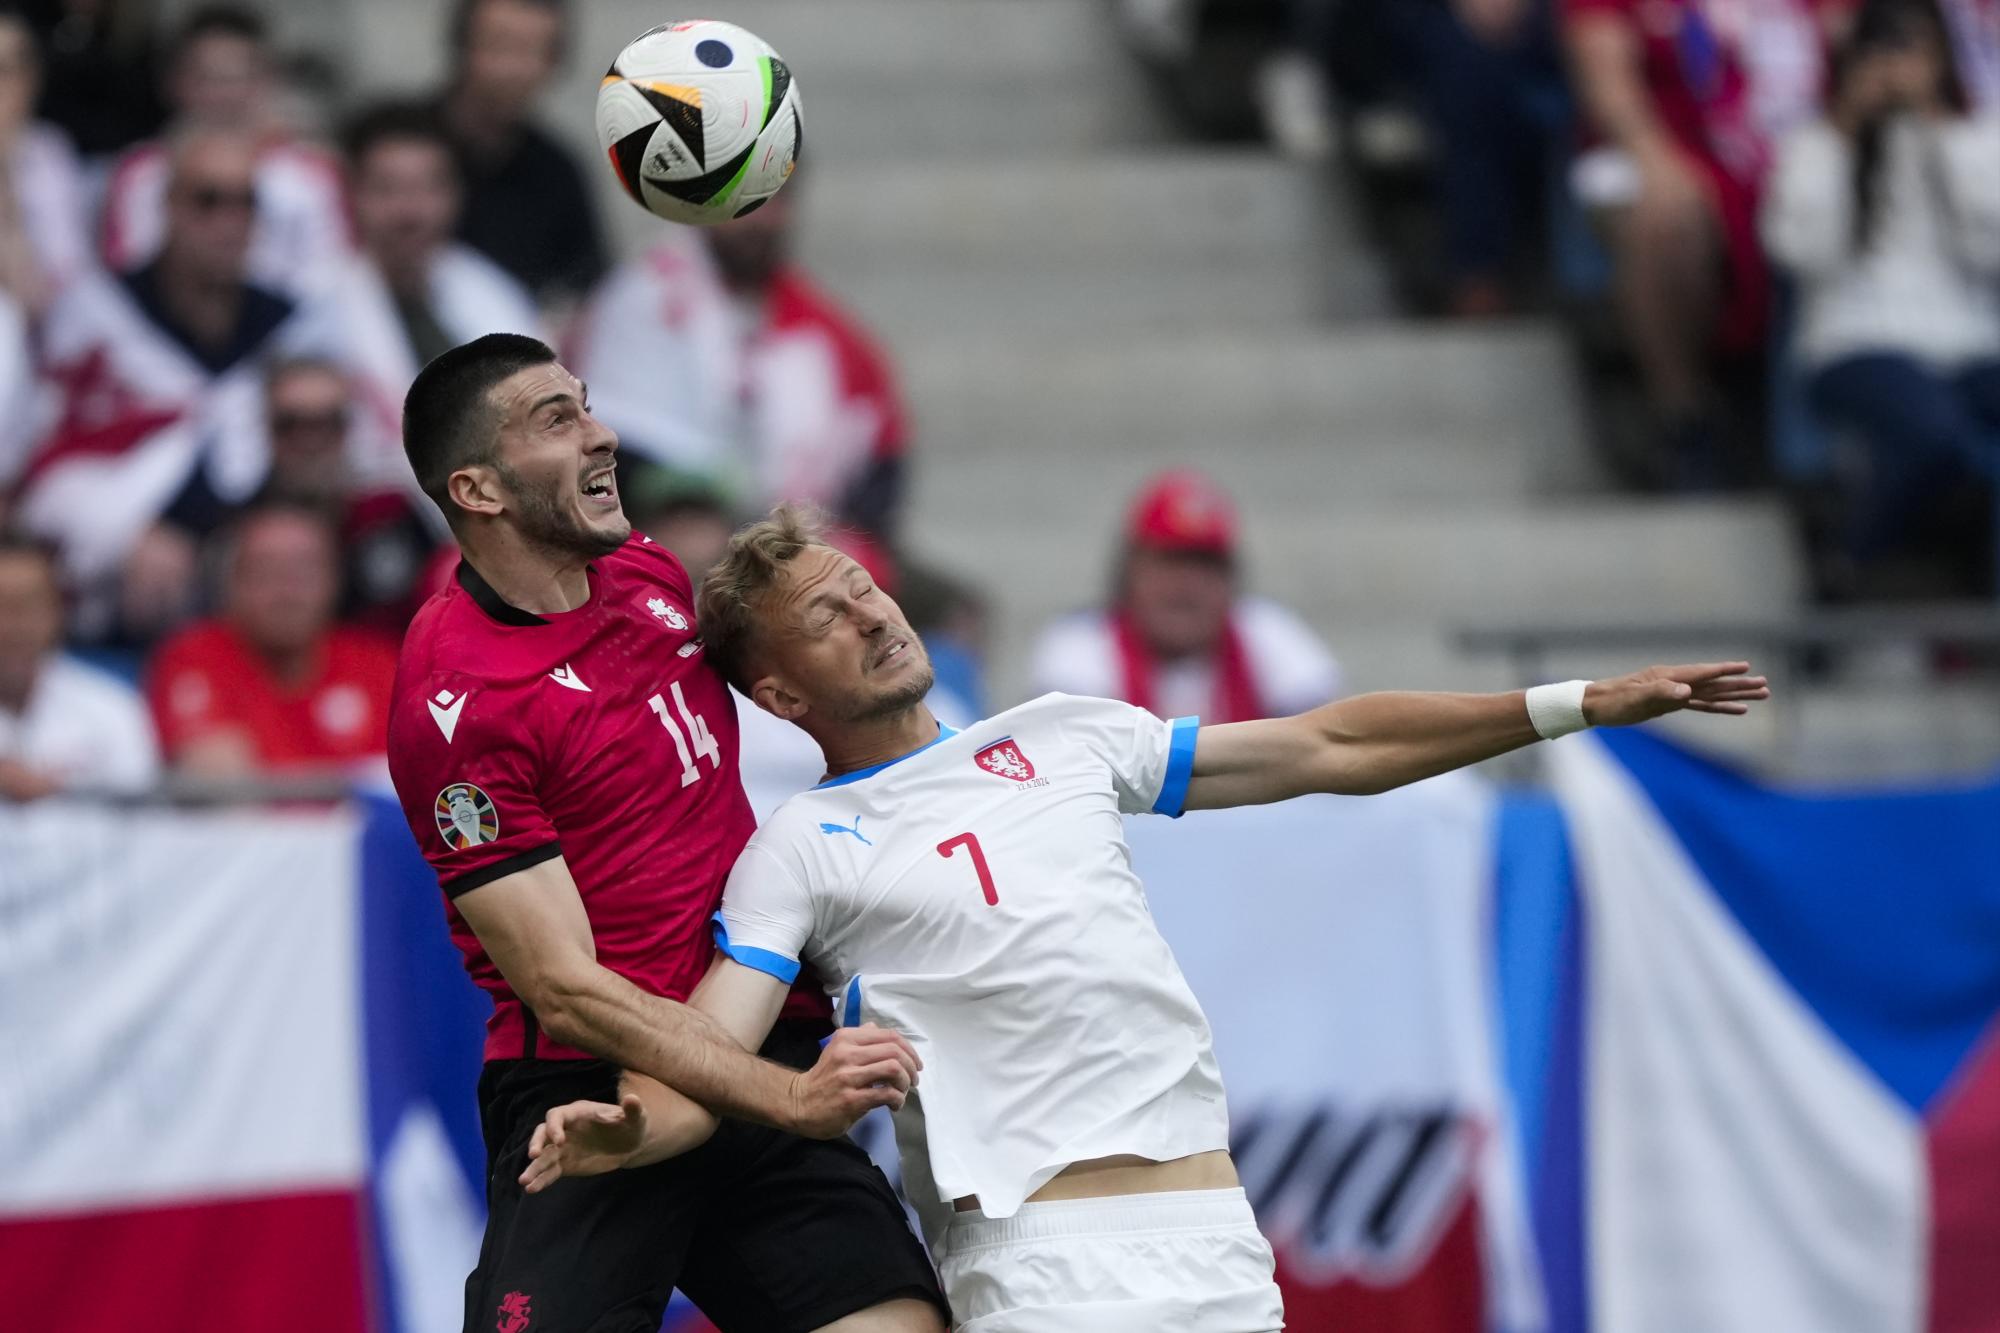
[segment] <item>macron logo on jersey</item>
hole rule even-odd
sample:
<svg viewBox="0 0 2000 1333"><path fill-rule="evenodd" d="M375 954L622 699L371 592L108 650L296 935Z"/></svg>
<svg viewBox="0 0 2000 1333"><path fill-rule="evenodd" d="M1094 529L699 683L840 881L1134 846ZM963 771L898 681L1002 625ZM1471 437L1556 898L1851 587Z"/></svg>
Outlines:
<svg viewBox="0 0 2000 1333"><path fill-rule="evenodd" d="M568 663L549 672L549 677L561 686L581 692L591 692L590 687L578 678Z"/></svg>
<svg viewBox="0 0 2000 1333"><path fill-rule="evenodd" d="M448 744L453 740L459 717L469 692L459 694L455 698L449 690L440 689L433 698L426 700L429 711Z"/></svg>

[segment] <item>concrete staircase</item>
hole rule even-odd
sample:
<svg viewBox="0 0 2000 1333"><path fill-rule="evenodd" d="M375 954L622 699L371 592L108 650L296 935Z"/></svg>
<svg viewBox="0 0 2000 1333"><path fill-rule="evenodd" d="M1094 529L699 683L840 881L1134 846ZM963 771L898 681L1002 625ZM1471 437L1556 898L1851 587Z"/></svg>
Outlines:
<svg viewBox="0 0 2000 1333"><path fill-rule="evenodd" d="M805 254L821 276L885 336L904 374L920 437L908 536L915 551L987 588L993 603L995 703L1021 696L1027 647L1045 619L1097 597L1128 495L1153 470L1187 462L1209 469L1235 493L1245 513L1251 585L1293 604L1325 633L1357 685L1496 687L1510 683L1505 663L1461 656L1451 632L1466 623L1764 618L1789 611L1801 590L1798 564L1781 513L1767 501L1659 502L1607 496L1585 441L1572 369L1556 331L1537 321L1470 327L1415 324L1392 315L1383 280L1333 186L1253 149L1217 151L1170 143L1098 0L740 0L708 11L759 31L793 64L808 104ZM373 88L418 87L435 77L436 21L391 0L352 0L359 81ZM594 0L578 12L574 78L549 115L588 144L593 79L622 41L670 14L653 3ZM625 247L642 245L657 226L601 173L605 214Z"/></svg>

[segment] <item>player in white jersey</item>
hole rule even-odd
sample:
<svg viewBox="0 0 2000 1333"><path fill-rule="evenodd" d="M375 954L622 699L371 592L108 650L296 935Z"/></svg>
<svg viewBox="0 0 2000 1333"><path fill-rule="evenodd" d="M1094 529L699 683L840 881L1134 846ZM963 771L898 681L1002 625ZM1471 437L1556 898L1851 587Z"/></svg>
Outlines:
<svg viewBox="0 0 2000 1333"><path fill-rule="evenodd" d="M1200 729L1191 717L1167 723L1125 703L1050 694L959 732L939 726L924 703L932 675L920 641L856 562L825 545L797 514L785 510L740 534L704 584L699 617L710 658L756 703L819 741L830 777L779 808L741 854L718 912L718 960L692 999L755 1050L803 963L824 980L845 1024L876 1023L903 1033L922 1059L921 1081L895 1116L906 1191L922 1218L959 1328L969 1333L1246 1333L1283 1327L1271 1256L1229 1162L1225 1099L1204 1016L1151 918L1124 841L1121 815L1262 803L1310 792L1373 793L1450 770L1583 726L1631 724L1680 709L1739 714L1768 691L1743 663L1651 669L1626 677L1497 695L1377 694L1340 701L1294 718ZM577 1102L553 1111L536 1135L525 1184L654 1161L699 1142L713 1121L663 1085L628 1073L620 1107ZM1224 886L1254 902L1254 866L1244 886Z"/></svg>

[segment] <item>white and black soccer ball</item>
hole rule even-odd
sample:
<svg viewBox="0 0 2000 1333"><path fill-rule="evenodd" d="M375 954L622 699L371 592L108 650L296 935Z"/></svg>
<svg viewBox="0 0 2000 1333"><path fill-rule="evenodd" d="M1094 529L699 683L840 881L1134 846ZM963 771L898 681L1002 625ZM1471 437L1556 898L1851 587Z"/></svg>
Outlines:
<svg viewBox="0 0 2000 1333"><path fill-rule="evenodd" d="M790 179L802 145L802 113L799 90L789 68L761 38L735 25L710 19L664 23L639 36L620 52L601 83L596 106L596 127L601 145L625 191L651 212L675 222L705 225L740 216L762 205Z"/></svg>

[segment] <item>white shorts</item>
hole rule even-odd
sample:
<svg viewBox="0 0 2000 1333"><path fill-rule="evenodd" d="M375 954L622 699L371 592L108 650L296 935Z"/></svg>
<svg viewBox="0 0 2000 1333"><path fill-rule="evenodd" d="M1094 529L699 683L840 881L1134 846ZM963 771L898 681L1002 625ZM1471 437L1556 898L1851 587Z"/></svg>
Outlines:
<svg viewBox="0 0 2000 1333"><path fill-rule="evenodd" d="M960 1333L1267 1333L1284 1328L1271 1248L1258 1229L1242 1188L1149 1194L1024 1204L1014 1217L991 1221L978 1211L953 1215L938 1269Z"/></svg>

